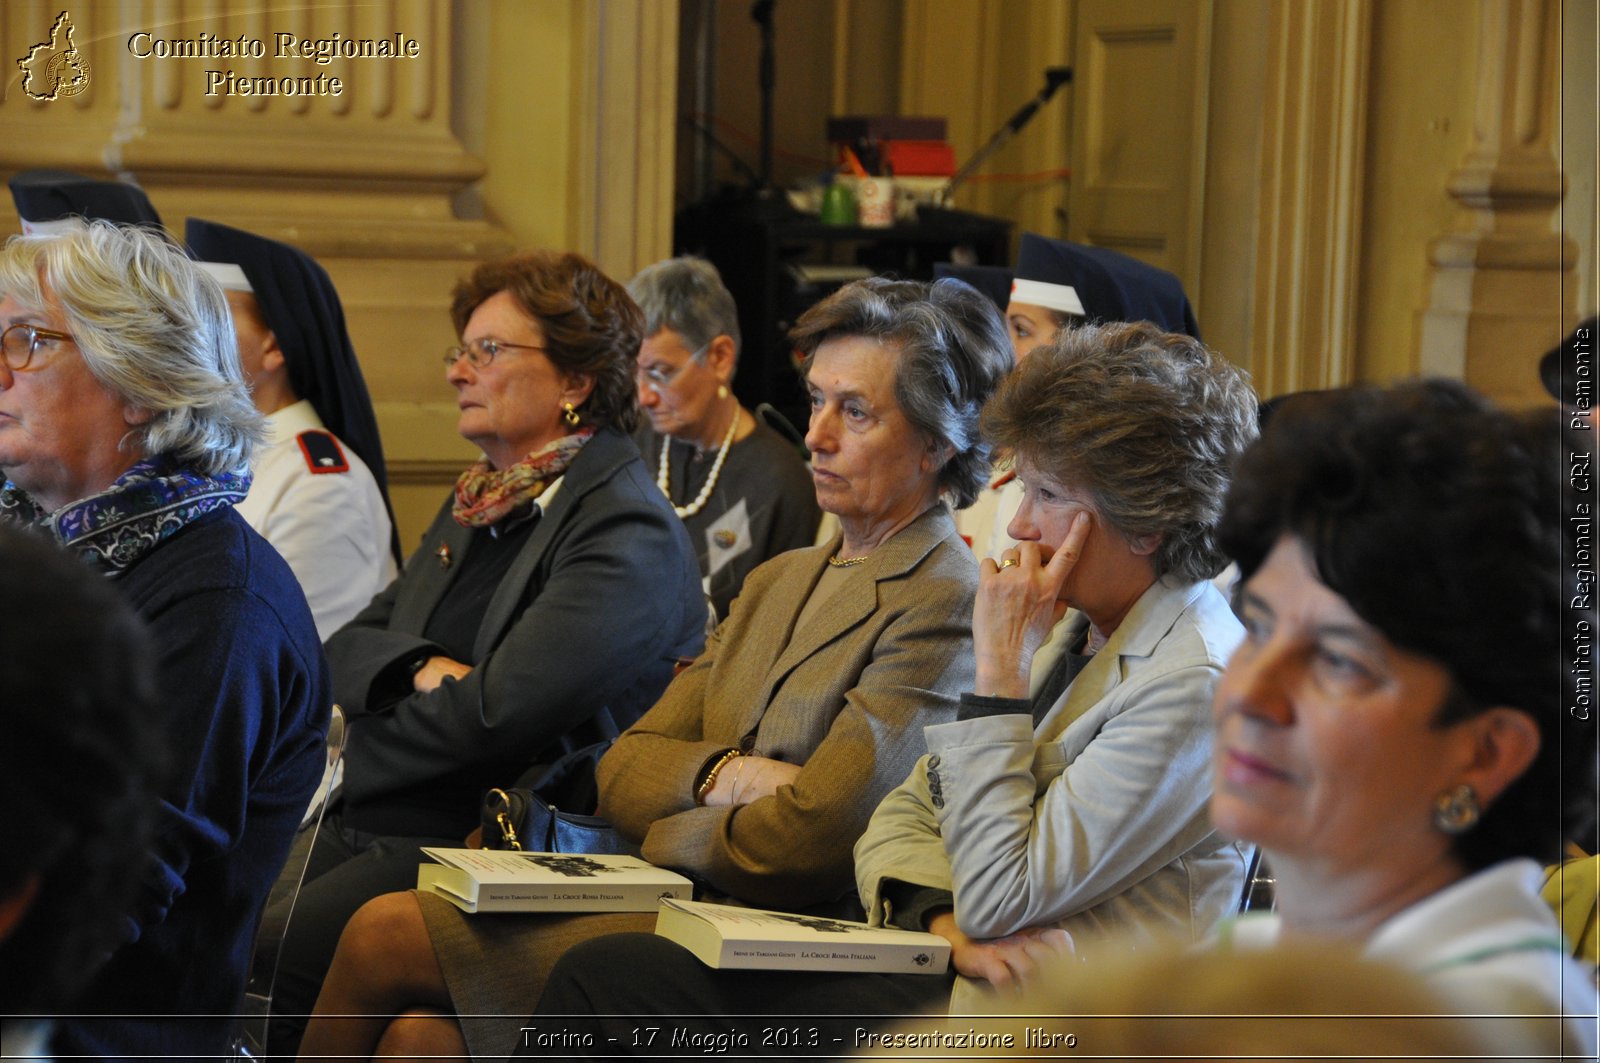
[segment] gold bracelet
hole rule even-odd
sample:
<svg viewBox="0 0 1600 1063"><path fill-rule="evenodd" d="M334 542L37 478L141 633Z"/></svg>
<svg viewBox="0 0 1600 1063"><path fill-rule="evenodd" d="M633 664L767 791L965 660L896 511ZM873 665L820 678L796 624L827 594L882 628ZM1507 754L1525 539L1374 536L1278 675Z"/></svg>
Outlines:
<svg viewBox="0 0 1600 1063"><path fill-rule="evenodd" d="M714 786L716 778L720 770L731 760L742 755L742 751L736 748L729 748L722 753L711 765L706 771L701 781L694 791L694 800L697 805L703 805L705 798Z"/></svg>

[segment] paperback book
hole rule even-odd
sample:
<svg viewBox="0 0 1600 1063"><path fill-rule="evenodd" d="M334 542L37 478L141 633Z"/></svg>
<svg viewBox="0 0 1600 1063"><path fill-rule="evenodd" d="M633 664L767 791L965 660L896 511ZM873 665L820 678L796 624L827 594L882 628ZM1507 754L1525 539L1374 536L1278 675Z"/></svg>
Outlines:
<svg viewBox="0 0 1600 1063"><path fill-rule="evenodd" d="M662 899L655 932L683 946L712 968L851 971L942 975L948 967L950 946L945 938L934 934L890 928L874 928L864 923L671 898Z"/></svg>
<svg viewBox="0 0 1600 1063"><path fill-rule="evenodd" d="M423 848L422 852L437 862L418 866L417 889L434 892L469 913L512 912L650 912L665 898L691 898L693 884L685 877L632 856L567 854L475 849Z"/></svg>

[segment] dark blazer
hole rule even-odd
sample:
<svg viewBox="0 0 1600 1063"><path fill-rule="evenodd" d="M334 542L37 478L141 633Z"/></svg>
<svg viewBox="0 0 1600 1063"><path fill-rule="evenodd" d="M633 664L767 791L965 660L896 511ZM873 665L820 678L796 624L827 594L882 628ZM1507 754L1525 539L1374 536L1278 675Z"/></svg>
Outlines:
<svg viewBox="0 0 1600 1063"><path fill-rule="evenodd" d="M673 682L658 704L616 742L598 767L602 814L643 845L643 856L659 865L687 870L722 894L762 906L795 909L854 898L852 849L879 800L902 780L925 748L923 726L953 720L959 694L975 681L970 624L978 567L944 506L936 506L874 551L867 564L844 571L844 584L796 631L795 624L840 542L784 553L755 569L701 658ZM737 809L696 806L694 782L708 759L724 748L739 746L803 767L793 785Z"/></svg>
<svg viewBox="0 0 1600 1063"><path fill-rule="evenodd" d="M473 533L453 521L448 500L400 577L326 643L337 699L353 720L345 755L344 826L368 833L442 837L464 835L474 824L483 789L513 783L528 767L580 746L615 736L653 703L672 676L675 659L700 651L708 614L695 555L683 526L647 472L632 441L612 429L600 429L576 456L554 498L486 607L465 678L391 701L395 671L421 652L440 652L420 634L467 555Z"/></svg>

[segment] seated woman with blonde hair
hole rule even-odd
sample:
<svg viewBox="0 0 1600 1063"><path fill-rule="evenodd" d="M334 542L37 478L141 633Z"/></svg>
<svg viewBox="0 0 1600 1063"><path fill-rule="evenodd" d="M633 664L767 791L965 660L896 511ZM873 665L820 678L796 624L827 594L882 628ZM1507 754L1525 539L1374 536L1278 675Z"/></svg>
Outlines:
<svg viewBox="0 0 1600 1063"><path fill-rule="evenodd" d="M818 504L839 517L843 533L822 547L787 552L755 570L703 654L613 747L599 765L600 810L654 862L692 875L710 898L826 915L860 915L853 894L851 851L876 804L923 752L923 725L954 717L958 692L973 682L969 635L977 568L940 496L967 505L981 484L988 453L978 434L979 410L1009 366L1003 326L995 309L966 284L871 280L851 284L807 312L791 335L802 352L812 411L807 437ZM653 927L654 913L471 917L429 894L399 893L380 897L360 910L347 926L303 1044L303 1057L368 1057L376 1053L508 1055L553 962L571 945L609 932Z"/></svg>
<svg viewBox="0 0 1600 1063"><path fill-rule="evenodd" d="M60 235L12 237L0 256L0 522L34 526L106 578L146 624L153 637L161 739L171 758L148 867L127 869L139 882L136 907L118 947L82 997L92 1012L61 1020L55 1046L63 1055L127 1057L219 1056L225 1053L259 916L319 777L331 701L329 676L306 600L286 562L235 511L250 487L249 460L263 433L241 371L229 309L221 288L164 237L96 221L69 225ZM99 802L101 780L90 775L67 800Z"/></svg>

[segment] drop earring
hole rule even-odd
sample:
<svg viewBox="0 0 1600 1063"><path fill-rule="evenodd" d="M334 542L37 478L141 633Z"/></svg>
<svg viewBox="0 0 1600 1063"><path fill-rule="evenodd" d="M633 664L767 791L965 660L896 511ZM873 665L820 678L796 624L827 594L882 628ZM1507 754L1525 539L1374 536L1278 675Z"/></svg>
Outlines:
<svg viewBox="0 0 1600 1063"><path fill-rule="evenodd" d="M562 403L563 414L563 418L568 426L574 428L578 426L580 420L580 416L571 402Z"/></svg>
<svg viewBox="0 0 1600 1063"><path fill-rule="evenodd" d="M729 395L729 391L726 385L720 383L717 390L717 397L720 399L724 399Z"/></svg>

